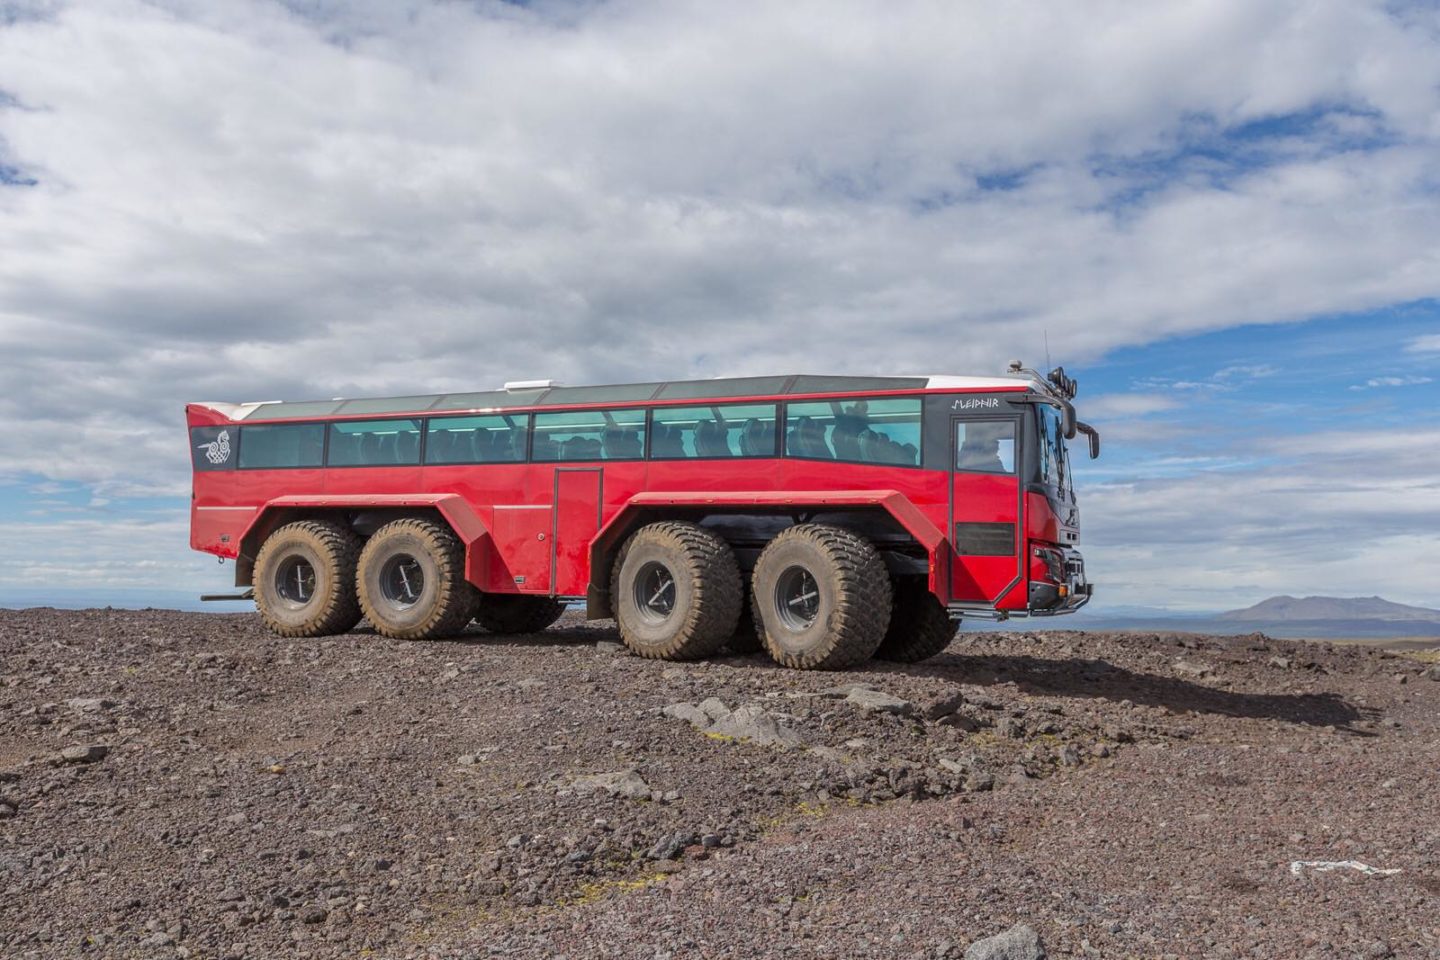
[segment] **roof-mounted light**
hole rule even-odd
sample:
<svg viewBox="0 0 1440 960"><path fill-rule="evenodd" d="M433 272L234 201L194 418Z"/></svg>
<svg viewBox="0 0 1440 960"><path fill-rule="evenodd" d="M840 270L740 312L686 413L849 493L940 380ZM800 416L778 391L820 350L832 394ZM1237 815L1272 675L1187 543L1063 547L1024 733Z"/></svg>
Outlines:
<svg viewBox="0 0 1440 960"><path fill-rule="evenodd" d="M1073 400L1078 390L1078 382L1066 374L1063 367L1058 367L1048 373L1047 380L1060 394L1068 399Z"/></svg>

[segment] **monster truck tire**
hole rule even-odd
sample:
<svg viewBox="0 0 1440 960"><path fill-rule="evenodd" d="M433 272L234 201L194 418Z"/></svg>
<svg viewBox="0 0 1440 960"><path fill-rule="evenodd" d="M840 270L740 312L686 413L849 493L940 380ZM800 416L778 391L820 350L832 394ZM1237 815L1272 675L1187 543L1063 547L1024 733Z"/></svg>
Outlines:
<svg viewBox="0 0 1440 960"><path fill-rule="evenodd" d="M752 577L752 605L755 619L762 625L762 642L774 660L785 666L800 669L845 669L870 659L884 638L891 615L891 583L883 560L870 542L844 529L820 524L800 524L781 533L761 552Z"/></svg>
<svg viewBox="0 0 1440 960"><path fill-rule="evenodd" d="M695 524L680 522L657 522L641 528L629 538L613 570L611 596L622 640L634 654L653 659L676 660L698 659L716 653L734 635L740 615L743 592L738 566L728 542Z"/></svg>
<svg viewBox="0 0 1440 960"><path fill-rule="evenodd" d="M915 663L929 658L943 651L955 637L958 624L952 620L942 604L930 591L924 577L905 577L893 581L894 603L889 627L885 637L874 655L876 659L908 663Z"/></svg>
<svg viewBox="0 0 1440 960"><path fill-rule="evenodd" d="M498 634L527 634L543 631L558 620L565 610L565 604L548 597L511 594L484 594L481 600L475 619L487 631Z"/></svg>
<svg viewBox="0 0 1440 960"><path fill-rule="evenodd" d="M386 523L369 538L360 556L358 568L358 598L365 616L380 634L397 639L422 640L454 635L462 630L477 612L478 592L464 577L465 548L447 526L429 519L407 518Z"/></svg>
<svg viewBox="0 0 1440 960"><path fill-rule="evenodd" d="M324 521L307 520L287 524L273 531L262 545L256 558L253 580L256 605L265 625L277 635L288 637L314 637L344 633L359 623L361 612L356 596L355 573L362 540L346 526Z"/></svg>

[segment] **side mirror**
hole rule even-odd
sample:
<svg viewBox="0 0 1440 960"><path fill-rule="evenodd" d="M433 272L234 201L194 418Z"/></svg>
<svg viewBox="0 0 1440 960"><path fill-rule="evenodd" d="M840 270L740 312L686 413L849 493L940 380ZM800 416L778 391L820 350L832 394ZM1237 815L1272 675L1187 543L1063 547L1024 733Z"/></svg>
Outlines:
<svg viewBox="0 0 1440 960"><path fill-rule="evenodd" d="M1070 440L1075 438L1077 430L1077 421L1075 411L1072 404L1066 402L1061 406L1062 416L1062 431L1065 439Z"/></svg>
<svg viewBox="0 0 1440 960"><path fill-rule="evenodd" d="M1097 430L1088 424L1082 422L1076 421L1076 427L1078 431L1086 434L1088 441L1090 459L1098 459L1101 449L1101 443L1099 434Z"/></svg>

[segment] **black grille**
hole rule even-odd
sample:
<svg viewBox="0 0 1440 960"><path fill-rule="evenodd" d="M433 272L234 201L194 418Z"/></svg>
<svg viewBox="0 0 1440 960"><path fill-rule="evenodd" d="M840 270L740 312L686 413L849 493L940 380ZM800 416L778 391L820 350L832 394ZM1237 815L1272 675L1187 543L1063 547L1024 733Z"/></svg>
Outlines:
<svg viewBox="0 0 1440 960"><path fill-rule="evenodd" d="M961 555L980 556L1013 556L1015 552L1015 527L1013 523L987 523L956 523L954 540L956 552Z"/></svg>

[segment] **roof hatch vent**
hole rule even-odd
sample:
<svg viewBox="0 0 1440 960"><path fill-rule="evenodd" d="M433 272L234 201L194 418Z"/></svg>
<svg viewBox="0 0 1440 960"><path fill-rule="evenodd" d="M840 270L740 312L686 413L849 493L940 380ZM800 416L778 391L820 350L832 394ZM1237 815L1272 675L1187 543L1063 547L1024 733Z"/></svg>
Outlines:
<svg viewBox="0 0 1440 960"><path fill-rule="evenodd" d="M563 385L556 381L547 379L543 380L512 381L503 385L504 391L511 393L538 390L543 390Z"/></svg>

